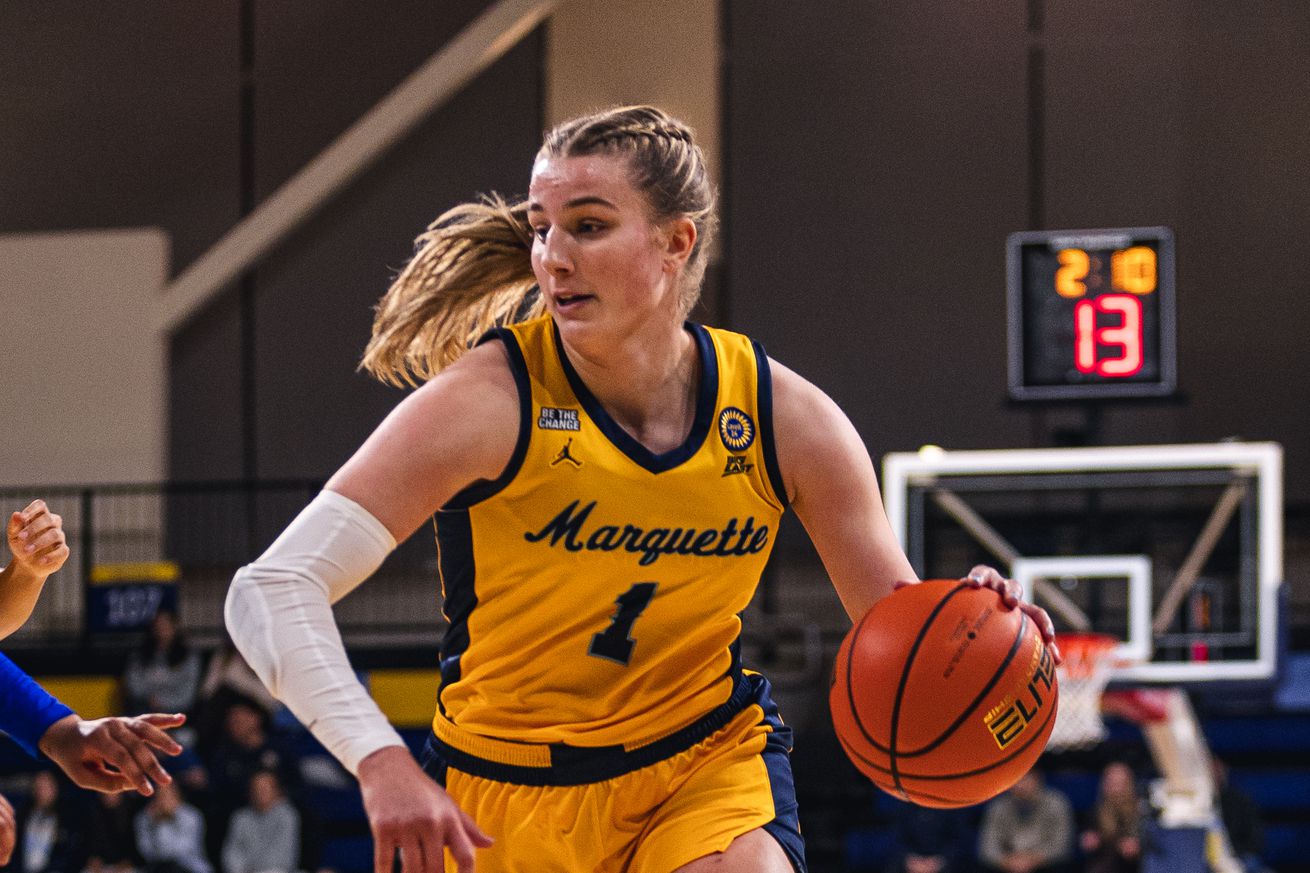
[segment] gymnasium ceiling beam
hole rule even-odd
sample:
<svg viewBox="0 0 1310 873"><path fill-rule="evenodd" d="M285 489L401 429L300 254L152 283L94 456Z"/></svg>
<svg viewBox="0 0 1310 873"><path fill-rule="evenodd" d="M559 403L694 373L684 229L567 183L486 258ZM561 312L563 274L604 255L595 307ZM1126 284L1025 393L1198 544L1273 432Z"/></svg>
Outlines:
<svg viewBox="0 0 1310 873"><path fill-rule="evenodd" d="M499 0L355 123L163 289L157 324L161 332L172 333L181 327L230 284L275 249L278 244L425 119L535 29L562 0Z"/></svg>

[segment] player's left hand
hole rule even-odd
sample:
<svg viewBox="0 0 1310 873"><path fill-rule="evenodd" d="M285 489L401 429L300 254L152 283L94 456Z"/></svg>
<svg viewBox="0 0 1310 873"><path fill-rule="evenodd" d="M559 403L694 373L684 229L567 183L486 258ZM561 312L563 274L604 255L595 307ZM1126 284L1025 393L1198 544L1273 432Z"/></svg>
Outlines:
<svg viewBox="0 0 1310 873"><path fill-rule="evenodd" d="M44 578L60 569L70 555L62 525L62 517L49 511L44 501L37 499L23 509L12 513L7 524L7 541L15 565L31 575Z"/></svg>
<svg viewBox="0 0 1310 873"><path fill-rule="evenodd" d="M1044 643L1049 647L1056 664L1062 663L1063 658L1055 641L1055 633L1053 623L1046 611L1038 606L1022 601L1022 587L1013 580L1007 579L994 568L984 565L976 565L968 575L960 580L976 588L988 588L996 591L1001 597L1003 606L1008 609L1019 607L1033 620L1042 636ZM893 591L918 583L917 581L897 580L893 586Z"/></svg>
<svg viewBox="0 0 1310 873"><path fill-rule="evenodd" d="M53 760L78 787L109 793L135 790L146 797L155 793L152 783L167 783L173 781L155 756L155 751L177 756L183 748L163 731L183 725L185 715L156 713L132 717L113 717L87 721L75 715L69 715L50 726L39 742L39 750Z"/></svg>
<svg viewBox="0 0 1310 873"><path fill-rule="evenodd" d="M1055 640L1055 632L1052 620L1046 611L1034 604L1022 601L1022 588L1016 581L1006 578L994 568L984 565L976 565L970 571L968 575L961 580L977 588L988 588L996 591L1000 596L1004 607L1008 609L1019 608L1033 620L1040 632L1044 642L1050 649L1056 663L1061 663L1063 659Z"/></svg>

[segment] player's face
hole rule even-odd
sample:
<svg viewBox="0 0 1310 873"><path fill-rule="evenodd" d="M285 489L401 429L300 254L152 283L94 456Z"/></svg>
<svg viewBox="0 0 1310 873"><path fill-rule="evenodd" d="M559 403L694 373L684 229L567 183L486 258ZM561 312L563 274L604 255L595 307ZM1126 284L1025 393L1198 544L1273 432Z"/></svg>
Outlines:
<svg viewBox="0 0 1310 873"><path fill-rule="evenodd" d="M274 806L279 799L279 791L277 783L269 773L258 773L251 777L249 794L251 805L260 810L266 811Z"/></svg>
<svg viewBox="0 0 1310 873"><path fill-rule="evenodd" d="M1127 796L1132 794L1133 790L1132 774L1126 765L1119 763L1113 763L1105 769L1102 782L1104 794L1111 796Z"/></svg>
<svg viewBox="0 0 1310 873"><path fill-rule="evenodd" d="M54 805L58 797L58 784L51 774L43 771L37 774L33 781L32 788L32 797L34 806L41 808L46 808Z"/></svg>
<svg viewBox="0 0 1310 873"><path fill-rule="evenodd" d="M553 316L567 342L593 341L598 338L632 335L652 319L675 324L679 322L677 278L684 257L670 256L669 230L653 221L647 197L630 183L627 158L593 154L580 157L542 157L535 163L529 191L529 217L534 233L532 265L548 311Z"/></svg>

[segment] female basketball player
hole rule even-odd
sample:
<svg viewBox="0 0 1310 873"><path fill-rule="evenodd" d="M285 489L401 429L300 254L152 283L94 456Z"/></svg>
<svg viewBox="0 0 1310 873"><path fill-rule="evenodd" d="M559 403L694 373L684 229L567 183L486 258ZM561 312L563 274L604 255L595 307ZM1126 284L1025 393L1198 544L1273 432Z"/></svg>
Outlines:
<svg viewBox="0 0 1310 873"><path fill-rule="evenodd" d="M898 581L915 578L884 517L870 457L851 423L828 397L742 336L684 322L697 297L714 224L714 196L689 129L655 108L631 106L568 122L549 134L534 164L526 202L465 204L444 214L420 240L423 247L382 300L364 365L387 382L426 382L402 403L263 557L238 573L228 598L227 625L249 662L276 693L359 778L375 839L377 873L387 873L399 849L406 873L435 873L447 849L460 872L501 871L748 871L805 870L787 754L789 739L762 677L740 669L738 616L750 600L787 504L805 523L850 617L859 618ZM374 571L391 549L435 513L448 631L442 650L442 682L423 774L350 672L328 607ZM995 587L1013 608L1015 589L993 571L977 568L975 584ZM1026 606L1049 633L1046 614Z"/></svg>

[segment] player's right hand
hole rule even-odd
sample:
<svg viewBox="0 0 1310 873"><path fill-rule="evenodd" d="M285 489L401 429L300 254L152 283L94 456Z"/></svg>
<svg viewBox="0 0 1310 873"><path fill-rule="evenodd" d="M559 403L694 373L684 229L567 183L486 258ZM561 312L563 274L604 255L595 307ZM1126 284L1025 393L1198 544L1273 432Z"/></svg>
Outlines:
<svg viewBox="0 0 1310 873"><path fill-rule="evenodd" d="M164 729L180 727L186 716L179 714L148 714L134 717L113 717L87 721L73 714L56 721L45 731L38 744L40 751L56 763L74 783L80 787L107 793L135 790L146 797L154 793L152 783L167 783L173 781L155 756L155 750L176 756L183 748L165 733Z"/></svg>
<svg viewBox="0 0 1310 873"><path fill-rule="evenodd" d="M375 846L375 873L392 873L395 854L399 850L402 864L401 873L442 873L444 866L443 848L449 850L459 873L474 873L474 849L489 847L493 842L441 787L423 772L407 749L400 746L389 746L372 753L359 764L358 778Z"/></svg>
<svg viewBox="0 0 1310 873"><path fill-rule="evenodd" d="M69 552L60 516L50 512L44 501L37 499L22 510L12 513L7 524L8 545L15 563L31 574L44 578L60 569L69 556Z"/></svg>
<svg viewBox="0 0 1310 873"><path fill-rule="evenodd" d="M0 867L8 864L16 842L16 824L13 808L4 797L0 795Z"/></svg>

